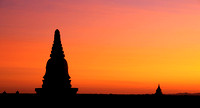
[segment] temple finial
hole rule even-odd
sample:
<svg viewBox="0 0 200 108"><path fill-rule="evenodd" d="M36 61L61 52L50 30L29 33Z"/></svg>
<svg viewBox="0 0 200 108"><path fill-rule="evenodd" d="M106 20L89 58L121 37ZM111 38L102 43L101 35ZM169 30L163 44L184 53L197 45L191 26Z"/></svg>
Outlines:
<svg viewBox="0 0 200 108"><path fill-rule="evenodd" d="M60 32L57 28L55 31L55 34L60 35Z"/></svg>
<svg viewBox="0 0 200 108"><path fill-rule="evenodd" d="M55 30L59 32L59 30L57 29Z"/></svg>
<svg viewBox="0 0 200 108"><path fill-rule="evenodd" d="M61 42L60 37L60 32L57 28L55 31L54 38L54 43L57 42Z"/></svg>

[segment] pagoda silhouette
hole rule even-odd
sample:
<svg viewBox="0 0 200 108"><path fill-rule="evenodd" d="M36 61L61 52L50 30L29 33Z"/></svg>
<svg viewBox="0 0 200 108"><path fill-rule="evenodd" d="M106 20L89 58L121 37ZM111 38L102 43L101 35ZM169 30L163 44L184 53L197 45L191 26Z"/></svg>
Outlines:
<svg viewBox="0 0 200 108"><path fill-rule="evenodd" d="M54 42L52 48L51 55L50 53L50 58L47 62L46 67L46 72L43 78L44 78L42 88L35 88L36 93L39 95L74 95L77 93L78 89L79 88L71 88L71 82L70 77L68 71L68 66L67 62L64 57L65 57L61 42L60 35L60 33L58 29L56 29L54 37Z"/></svg>
<svg viewBox="0 0 200 108"><path fill-rule="evenodd" d="M162 92L161 87L160 89L160 84L158 84L158 89L157 87L155 95L159 96L163 95Z"/></svg>

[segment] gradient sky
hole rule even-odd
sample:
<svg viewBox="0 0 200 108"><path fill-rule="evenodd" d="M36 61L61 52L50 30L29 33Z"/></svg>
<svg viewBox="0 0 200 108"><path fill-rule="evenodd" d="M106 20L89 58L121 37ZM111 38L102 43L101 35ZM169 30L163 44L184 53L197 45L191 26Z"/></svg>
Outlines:
<svg viewBox="0 0 200 108"><path fill-rule="evenodd" d="M164 93L193 92L200 92L200 0L0 0L0 82L0 91L15 92L17 91L27 93L35 93L34 89L41 87L46 64L50 56L54 33L55 29L59 29L61 33L61 39L63 47L69 66L69 72L72 82L72 87L80 88L78 93L120 93L125 94L150 93L154 93L159 83Z"/></svg>

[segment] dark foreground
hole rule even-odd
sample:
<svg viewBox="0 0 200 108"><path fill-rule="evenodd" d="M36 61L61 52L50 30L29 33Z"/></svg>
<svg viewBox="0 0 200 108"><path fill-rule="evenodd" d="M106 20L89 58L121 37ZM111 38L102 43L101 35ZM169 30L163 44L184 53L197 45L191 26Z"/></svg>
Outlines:
<svg viewBox="0 0 200 108"><path fill-rule="evenodd" d="M121 107L119 106L128 107L136 107L134 106L145 107L172 107L176 106L179 107L183 106L184 107L189 106L187 107L192 107L197 105L200 106L200 96L190 95L165 95L161 96L149 95L115 95L109 94L111 95L103 94L78 94L75 96L39 96L35 94L5 94L7 95L0 94L0 104L6 104L7 106L11 105L11 106L15 105L18 106L28 105L29 107L32 106L45 107L49 106L66 107L95 107L93 108L100 107Z"/></svg>

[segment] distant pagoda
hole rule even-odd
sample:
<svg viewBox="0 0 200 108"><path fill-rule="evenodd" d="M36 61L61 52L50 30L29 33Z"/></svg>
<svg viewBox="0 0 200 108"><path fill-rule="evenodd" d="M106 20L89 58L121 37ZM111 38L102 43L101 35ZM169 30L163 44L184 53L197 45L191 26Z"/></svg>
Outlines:
<svg viewBox="0 0 200 108"><path fill-rule="evenodd" d="M157 87L155 95L159 96L163 95L162 92L162 91L159 84L158 85L158 89Z"/></svg>
<svg viewBox="0 0 200 108"><path fill-rule="evenodd" d="M61 42L60 35L60 33L58 29L56 29L54 37L54 41L52 49L50 56L50 58L47 62L46 67L46 72L43 78L44 78L42 88L36 88L35 90L37 94L42 95L50 95L48 94L55 95L75 95L78 90L78 88L71 88L71 82L70 77L68 71L68 66L67 62L64 57L65 57Z"/></svg>

